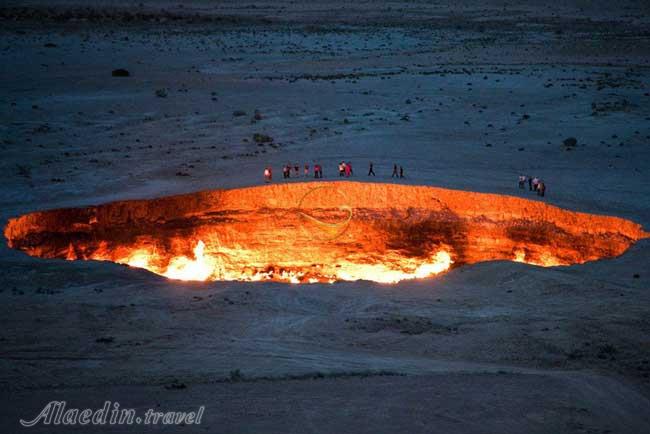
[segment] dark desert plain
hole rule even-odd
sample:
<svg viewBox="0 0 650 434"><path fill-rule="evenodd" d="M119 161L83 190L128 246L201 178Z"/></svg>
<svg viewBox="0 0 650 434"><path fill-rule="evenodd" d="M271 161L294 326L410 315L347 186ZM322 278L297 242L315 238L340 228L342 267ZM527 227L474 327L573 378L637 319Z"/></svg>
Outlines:
<svg viewBox="0 0 650 434"><path fill-rule="evenodd" d="M650 239L650 125L650 4L646 1L255 1L4 1L0 5L0 219L5 236L0 240L0 432L6 433L200 432L213 433L650 433ZM230 195L258 207L230 214L214 224L244 225L271 202L282 208L298 189L326 184L350 208L350 230L334 239L318 237L318 225L296 238L260 234L260 226L230 231L221 241L237 251L276 252L306 261L350 248L381 261L371 246L390 238L388 253L411 254L399 242L421 243L417 231L390 236L391 226L377 226L383 217L412 222L437 195L414 185L498 195L488 200L458 199L455 206L470 209L476 258L498 243L481 228L497 231L525 210L526 245L505 260L466 261L469 250L452 251L453 267L434 276L391 283L352 279L294 284L268 279L257 281L182 281L111 261L40 258L11 247L10 221L28 213L214 190L261 186L265 166L273 167L273 185ZM52 400L65 400L68 407L98 409L108 400L138 411L192 411L205 406L200 425L20 425L19 419L32 420ZM572 211L626 219L638 238L622 232L600 232L598 219L575 220L568 228L581 234L551 242L553 213L541 203ZM601 254L570 264L515 260L535 244L558 249ZM324 179L282 179L281 168L286 162L324 166ZM519 174L541 177L547 188L544 198L516 185ZM373 221L356 192L386 208L362 242L364 225ZM120 217L120 231L137 230L155 208L143 206L134 219ZM351 161L355 175L338 182L337 163ZM181 231L206 215L188 214L171 229ZM272 232L288 222L281 213L263 227ZM599 249L594 241L626 243L622 250ZM150 229L154 235L173 224L160 217ZM83 259L78 246L71 242L67 259ZM405 178L391 179L393 163L404 167ZM56 230L69 230L73 223L61 220ZM448 241L459 235L456 229L443 232ZM372 160L377 177L365 176ZM42 234L25 240L36 246ZM512 243L514 229L503 229ZM168 205L167 213L185 211Z"/></svg>

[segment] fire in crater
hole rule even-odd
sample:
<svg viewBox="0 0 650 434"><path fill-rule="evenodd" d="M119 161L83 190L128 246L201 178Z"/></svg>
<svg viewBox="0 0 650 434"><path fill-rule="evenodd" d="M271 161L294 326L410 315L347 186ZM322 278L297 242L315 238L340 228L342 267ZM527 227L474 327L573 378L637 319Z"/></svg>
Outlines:
<svg viewBox="0 0 650 434"><path fill-rule="evenodd" d="M621 218L573 212L539 202L507 196L442 189L432 187L350 182L322 182L273 185L229 190L216 190L149 200L124 201L89 207L36 212L10 220L4 232L10 246L37 257L76 260L105 260L142 268L172 279L187 280L229 280L252 281L270 280L295 283L330 282L361 279L387 283L436 275L452 267L485 261L510 260L543 266L570 265L621 255L635 242L650 235L638 224Z"/></svg>

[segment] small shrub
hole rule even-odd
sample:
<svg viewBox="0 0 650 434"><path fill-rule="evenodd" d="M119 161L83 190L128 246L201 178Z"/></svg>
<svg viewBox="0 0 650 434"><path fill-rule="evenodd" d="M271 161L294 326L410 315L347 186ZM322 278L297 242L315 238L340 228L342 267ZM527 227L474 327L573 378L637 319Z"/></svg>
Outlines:
<svg viewBox="0 0 650 434"><path fill-rule="evenodd" d="M253 137L253 140L257 143L269 143L273 141L273 138L267 135L258 133L255 133Z"/></svg>
<svg viewBox="0 0 650 434"><path fill-rule="evenodd" d="M237 382L244 381L244 376L240 369L237 369L230 371L229 380L232 382Z"/></svg>
<svg viewBox="0 0 650 434"><path fill-rule="evenodd" d="M564 146L569 147L573 147L577 146L577 139L573 137L568 137L570 138L566 138L563 142Z"/></svg>

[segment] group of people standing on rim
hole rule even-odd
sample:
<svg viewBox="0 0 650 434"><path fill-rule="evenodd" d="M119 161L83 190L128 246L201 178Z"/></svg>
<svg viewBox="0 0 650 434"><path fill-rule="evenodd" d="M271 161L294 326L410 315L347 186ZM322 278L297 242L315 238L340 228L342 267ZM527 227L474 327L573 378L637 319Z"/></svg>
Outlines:
<svg viewBox="0 0 650 434"><path fill-rule="evenodd" d="M525 189L526 182L528 185L529 191L535 191L540 196L545 196L546 185L544 181L537 177L533 177L526 175L519 175L519 189Z"/></svg>
<svg viewBox="0 0 650 434"><path fill-rule="evenodd" d="M282 167L283 179L297 178L301 178L301 165L297 163L288 163ZM312 172L315 179L323 178L323 170L321 164L314 164L312 169L309 164L304 164L302 172L304 178L310 177ZM341 161L338 166L339 177L350 177L354 175L351 162ZM400 165L394 164L391 178L404 178L404 168ZM268 165L264 170L264 178L267 183L272 182L273 176L273 169ZM369 162L368 176L376 176L373 162Z"/></svg>
<svg viewBox="0 0 650 434"><path fill-rule="evenodd" d="M287 163L282 169L284 179L292 178L292 172L294 178L300 177L300 164L296 163L292 165L291 163ZM322 167L318 164L314 164L313 168L314 178L322 178ZM266 167L264 171L264 176L266 181L268 182L272 181L272 171L271 167ZM310 174L310 168L309 164L305 164L303 169L304 177L308 177Z"/></svg>

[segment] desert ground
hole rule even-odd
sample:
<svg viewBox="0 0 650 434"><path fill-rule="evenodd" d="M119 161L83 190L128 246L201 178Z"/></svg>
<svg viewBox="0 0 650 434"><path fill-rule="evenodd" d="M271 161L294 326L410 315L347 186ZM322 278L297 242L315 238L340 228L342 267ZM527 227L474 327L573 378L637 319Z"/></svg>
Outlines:
<svg viewBox="0 0 650 434"><path fill-rule="evenodd" d="M323 164L325 180L337 180L336 165L340 160L352 161L355 181L424 185L518 196L577 211L623 217L650 229L650 5L644 1L463 1L443 3L420 1L139 1L8 1L0 5L0 225L27 212L263 184L263 167L274 167L274 183L316 181L304 178L281 180L280 167L288 162ZM385 284L364 281L301 285L272 282L181 282L111 262L45 260L10 249L4 239L0 243L0 431L5 432L163 432L536 433L635 433L650 432L650 240L641 240L620 257L565 267L545 267L502 261L463 266L433 278ZM107 399L138 410L184 411L206 406L200 426L20 426L19 419L32 419L51 400L66 400L70 407L99 408ZM548 188L544 199L516 187L518 174L541 176ZM390 179L393 163L404 166L405 179ZM365 177L370 160L378 177ZM129 77L112 76L115 69L127 69ZM258 133L272 140L254 140Z"/></svg>

